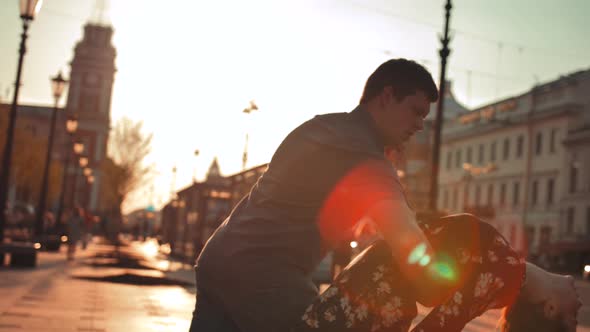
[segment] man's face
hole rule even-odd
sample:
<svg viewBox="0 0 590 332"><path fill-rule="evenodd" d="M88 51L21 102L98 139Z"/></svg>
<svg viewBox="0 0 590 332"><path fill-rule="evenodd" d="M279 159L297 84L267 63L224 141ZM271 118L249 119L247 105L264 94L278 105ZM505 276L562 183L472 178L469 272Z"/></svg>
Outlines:
<svg viewBox="0 0 590 332"><path fill-rule="evenodd" d="M381 94L377 97L379 102L379 109L372 113L378 130L386 145L393 147L399 147L418 131L422 130L424 118L427 116L430 108L430 102L425 93L419 90L414 94L409 95L399 100L393 95L393 91L391 87L386 87Z"/></svg>

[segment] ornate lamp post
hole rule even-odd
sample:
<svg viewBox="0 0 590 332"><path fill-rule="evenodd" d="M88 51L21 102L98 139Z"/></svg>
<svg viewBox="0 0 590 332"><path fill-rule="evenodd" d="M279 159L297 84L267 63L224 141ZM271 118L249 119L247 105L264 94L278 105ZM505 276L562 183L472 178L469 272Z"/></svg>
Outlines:
<svg viewBox="0 0 590 332"><path fill-rule="evenodd" d="M60 193L59 202L56 218L57 225L61 225L61 220L63 212L65 195L67 184L66 186L69 165L70 161L70 156L72 152L70 149L70 144L73 148L74 144L73 137L76 131L78 126L78 122L76 116L71 116L66 122L66 130L70 138L69 143L66 149L66 157L65 161Z"/></svg>
<svg viewBox="0 0 590 332"><path fill-rule="evenodd" d="M57 76L52 78L52 88L55 101L52 113L50 131L45 163L43 175L41 191L37 208L37 213L35 227L35 235L38 236L43 233L43 217L46 206L49 173L53 144L56 122L57 112L59 100L65 88L67 81L62 76L60 71Z"/></svg>
<svg viewBox="0 0 590 332"><path fill-rule="evenodd" d="M20 14L23 24L23 31L21 35L21 40L20 44L14 94L9 115L9 120L6 137L6 142L4 148L0 177L0 242L3 242L4 231L4 227L6 216L6 206L9 187L10 169L13 145L15 124L16 122L18 97L20 88L23 59L26 52L26 45L27 33L30 23L38 12L42 4L42 0L20 0Z"/></svg>
<svg viewBox="0 0 590 332"><path fill-rule="evenodd" d="M86 168L90 170L88 173L88 175L87 176L85 171L85 173L87 182L87 189L85 205L85 210L89 210L90 203L90 199L92 186L95 180L95 178L93 174L92 176L92 171L90 168Z"/></svg>
<svg viewBox="0 0 590 332"><path fill-rule="evenodd" d="M82 154L83 148L84 147L82 143L77 143L78 145L78 150L79 151L75 151L79 158L78 161L80 168L76 168L75 174L74 175L74 179L71 192L72 192L72 197L71 206L74 208L77 203L76 197L77 193L77 182L78 178L79 170L85 168L88 164L88 158L80 155ZM76 150L76 145L75 143L74 148Z"/></svg>
<svg viewBox="0 0 590 332"><path fill-rule="evenodd" d="M438 176L439 170L440 148L441 136L443 117L446 86L446 71L447 59L450 54L450 50L448 46L450 41L449 31L450 15L452 7L451 0L447 0L445 7L445 17L444 34L441 39L442 47L439 52L441 62L439 88L439 97L434 125L434 138L432 154L432 169L430 183L429 207L430 211L434 213L437 209L438 189Z"/></svg>

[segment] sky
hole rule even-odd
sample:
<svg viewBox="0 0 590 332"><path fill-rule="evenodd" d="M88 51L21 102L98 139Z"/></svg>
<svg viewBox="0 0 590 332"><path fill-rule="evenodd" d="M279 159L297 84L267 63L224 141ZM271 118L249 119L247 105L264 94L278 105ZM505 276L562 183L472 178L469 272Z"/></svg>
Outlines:
<svg viewBox="0 0 590 332"><path fill-rule="evenodd" d="M366 79L377 66L390 58L403 57L413 59L427 67L438 83L440 41L444 20L444 0L227 0L205 1L181 0L46 0L30 29L19 103L52 104L49 78L61 70L68 76L75 43L81 39L84 23L100 18L97 3L104 2L103 21L111 24L115 30L113 41L117 51L115 80L111 111L112 124L123 117L143 122L145 134L153 134L152 151L145 161L156 169L152 181L133 195L125 207L127 211L153 204L160 206L168 200L172 189L178 190L190 184L194 173L202 181L214 157L218 158L222 174L228 175L241 171L246 132L250 134L248 167L268 162L285 135L301 123L317 114L350 111L356 106ZM590 10L590 0L496 0L454 0L451 18L451 51L447 76L458 101L470 109L525 92L533 86L579 70L590 69L590 47L586 17ZM5 102L12 99L21 26L17 0L0 0L0 99ZM250 114L241 112L253 99L260 109ZM175 165L177 169L176 181L171 171Z"/></svg>

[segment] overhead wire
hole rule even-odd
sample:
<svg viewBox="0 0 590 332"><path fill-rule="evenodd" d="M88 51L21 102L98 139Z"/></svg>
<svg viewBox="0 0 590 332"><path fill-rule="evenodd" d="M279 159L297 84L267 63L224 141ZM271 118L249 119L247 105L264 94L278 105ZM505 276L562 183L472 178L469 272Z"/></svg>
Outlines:
<svg viewBox="0 0 590 332"><path fill-rule="evenodd" d="M565 56L582 60L586 60L589 55L567 52L556 53L554 49L525 45L524 43L508 42L504 40L499 40L488 36L459 29L451 29L452 32L462 35L468 38L496 45L500 44L514 48L520 52L525 52L540 56L544 56L557 57L561 58ZM431 22L424 21L393 13L390 11L385 9L372 7L355 1L348 1L353 5L368 11L376 12L381 15L395 18L415 24L426 26L433 29L435 33L438 32L440 28L439 24L435 24Z"/></svg>

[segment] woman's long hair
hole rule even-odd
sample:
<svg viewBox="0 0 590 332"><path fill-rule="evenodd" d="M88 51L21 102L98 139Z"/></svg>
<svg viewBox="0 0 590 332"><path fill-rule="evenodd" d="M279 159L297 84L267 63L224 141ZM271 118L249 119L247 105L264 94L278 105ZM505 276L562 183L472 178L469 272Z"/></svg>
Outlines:
<svg viewBox="0 0 590 332"><path fill-rule="evenodd" d="M503 309L501 318L498 325L501 332L526 332L530 331L541 332L567 332L568 330L562 315L558 315L554 318L547 318L544 310L545 302L537 303L533 303L521 297L516 300L514 304Z"/></svg>

